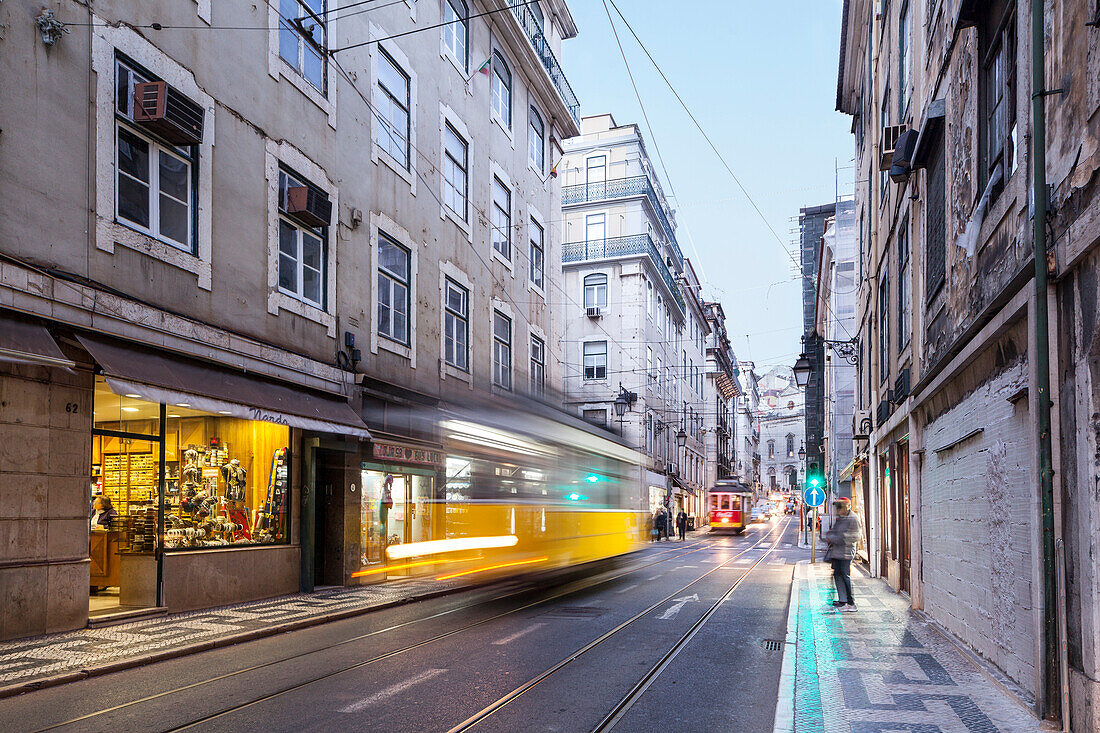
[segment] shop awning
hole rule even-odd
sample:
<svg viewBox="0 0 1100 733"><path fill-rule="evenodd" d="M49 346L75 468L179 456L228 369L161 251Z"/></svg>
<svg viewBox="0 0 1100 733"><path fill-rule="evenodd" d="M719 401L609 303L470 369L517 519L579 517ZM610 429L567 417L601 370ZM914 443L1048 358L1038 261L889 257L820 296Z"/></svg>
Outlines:
<svg viewBox="0 0 1100 733"><path fill-rule="evenodd" d="M369 439L371 435L361 419L342 396L314 391L182 357L119 342L80 334L77 338L100 366L112 390L118 394L135 394L148 401L189 407L201 411L281 424L312 431L346 435Z"/></svg>
<svg viewBox="0 0 1100 733"><path fill-rule="evenodd" d="M0 361L66 368L75 366L74 362L66 358L53 338L44 326L0 313Z"/></svg>

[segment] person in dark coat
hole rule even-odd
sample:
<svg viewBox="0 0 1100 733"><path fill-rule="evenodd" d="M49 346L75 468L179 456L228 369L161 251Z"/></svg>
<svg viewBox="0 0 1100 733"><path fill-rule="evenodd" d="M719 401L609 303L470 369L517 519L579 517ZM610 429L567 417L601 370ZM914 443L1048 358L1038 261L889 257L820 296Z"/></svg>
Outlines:
<svg viewBox="0 0 1100 733"><path fill-rule="evenodd" d="M837 600L832 603L837 611L851 612L856 610L851 581L851 563L856 551L856 544L861 532L859 518L851 512L851 501L845 497L840 497L832 501L838 515L824 538L829 546L824 558L832 564L834 581L837 592Z"/></svg>
<svg viewBox="0 0 1100 733"><path fill-rule="evenodd" d="M680 541L685 541L686 537L686 529L688 521L688 516L682 508L676 516L676 525Z"/></svg>
<svg viewBox="0 0 1100 733"><path fill-rule="evenodd" d="M652 518L653 532L653 540L659 542L662 536L667 531L666 526L666 522L663 507L658 507L655 511Z"/></svg>

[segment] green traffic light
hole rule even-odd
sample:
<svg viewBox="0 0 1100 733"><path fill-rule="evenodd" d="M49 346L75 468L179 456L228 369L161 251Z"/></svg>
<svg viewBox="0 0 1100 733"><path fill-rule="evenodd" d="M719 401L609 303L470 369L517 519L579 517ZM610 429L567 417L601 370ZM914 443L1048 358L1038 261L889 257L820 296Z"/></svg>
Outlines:
<svg viewBox="0 0 1100 733"><path fill-rule="evenodd" d="M816 488L819 484L820 482L818 478L814 477L810 481L811 486Z"/></svg>

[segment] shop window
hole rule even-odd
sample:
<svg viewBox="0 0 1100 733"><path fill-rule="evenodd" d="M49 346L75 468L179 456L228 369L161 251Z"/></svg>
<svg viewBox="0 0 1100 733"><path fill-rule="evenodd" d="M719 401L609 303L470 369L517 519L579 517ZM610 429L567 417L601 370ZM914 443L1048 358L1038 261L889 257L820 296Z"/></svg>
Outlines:
<svg viewBox="0 0 1100 733"><path fill-rule="evenodd" d="M362 489L360 498L362 567L377 566L388 562L386 550L391 547L407 543L428 541L440 538L433 535L433 508L435 504L435 472L426 468L363 463L361 474ZM399 567L408 563L394 562L392 570L387 570L387 575L414 574L419 567L423 573L432 570L422 566Z"/></svg>

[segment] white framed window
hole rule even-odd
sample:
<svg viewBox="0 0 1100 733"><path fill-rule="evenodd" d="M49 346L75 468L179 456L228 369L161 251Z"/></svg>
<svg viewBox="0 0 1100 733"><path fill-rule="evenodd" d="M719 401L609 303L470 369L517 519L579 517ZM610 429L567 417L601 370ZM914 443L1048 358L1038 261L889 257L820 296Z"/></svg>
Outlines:
<svg viewBox="0 0 1100 733"><path fill-rule="evenodd" d="M494 51L492 55L491 72L491 112L497 116L504 125L506 129L511 130L512 124L512 75L508 65L499 51Z"/></svg>
<svg viewBox="0 0 1100 733"><path fill-rule="evenodd" d="M584 381L605 380L607 376L607 341L591 341L584 343L582 355L583 363L583 377Z"/></svg>
<svg viewBox="0 0 1100 733"><path fill-rule="evenodd" d="M657 390L658 394L664 395L664 377L665 377L662 357L658 355L656 358L656 367L655 371L657 376Z"/></svg>
<svg viewBox="0 0 1100 733"><path fill-rule="evenodd" d="M656 375L653 368L654 366L654 355L651 347L647 346L646 349L646 371L649 381L655 381Z"/></svg>
<svg viewBox="0 0 1100 733"><path fill-rule="evenodd" d="M135 84L157 80L123 58L115 57L116 90L115 161L115 219L186 253L195 253L194 219L196 190L194 169L197 165L197 151L195 146L180 147L167 144L146 133L133 123Z"/></svg>
<svg viewBox="0 0 1100 733"><path fill-rule="evenodd" d="M545 126L542 118L538 111L532 106L529 110L529 162L541 175L545 165Z"/></svg>
<svg viewBox="0 0 1100 733"><path fill-rule="evenodd" d="M656 300L656 318L655 320L658 334L663 334L663 328L665 316L664 315L665 311L664 309L662 296L658 294Z"/></svg>
<svg viewBox="0 0 1100 733"><path fill-rule="evenodd" d="M530 283L540 289L544 289L544 256L545 252L544 229L538 222L531 220L529 224L530 259Z"/></svg>
<svg viewBox="0 0 1100 733"><path fill-rule="evenodd" d="M295 219L288 211L288 189L304 187L319 192L314 186L287 170L280 169L278 185L279 218L278 223L279 252L278 257L278 287L280 292L324 310L325 302L327 227L310 227Z"/></svg>
<svg viewBox="0 0 1100 733"><path fill-rule="evenodd" d="M653 306L654 302L653 293L653 285L650 280L646 279L646 314L648 318L653 319Z"/></svg>
<svg viewBox="0 0 1100 733"><path fill-rule="evenodd" d="M494 175L492 183L492 209L491 216L493 248L507 260L511 261L511 203L512 193L500 178Z"/></svg>
<svg viewBox="0 0 1100 733"><path fill-rule="evenodd" d="M599 308L604 309L607 307L608 295L608 276L603 273L595 273L585 276L583 283L584 308Z"/></svg>
<svg viewBox="0 0 1100 733"><path fill-rule="evenodd" d="M376 144L405 170L410 169L411 103L411 78L385 49L378 47L377 80L375 99L375 113L378 117Z"/></svg>
<svg viewBox="0 0 1100 733"><path fill-rule="evenodd" d="M377 297L377 328L379 335L406 346L410 345L409 327L411 252L380 231L378 237Z"/></svg>
<svg viewBox="0 0 1100 733"><path fill-rule="evenodd" d="M585 221L585 242L603 242L606 238L606 213L586 214Z"/></svg>
<svg viewBox="0 0 1100 733"><path fill-rule="evenodd" d="M533 334L531 335L530 372L530 389L533 394L540 395L544 394L545 388L545 369L546 353L545 340Z"/></svg>
<svg viewBox="0 0 1100 733"><path fill-rule="evenodd" d="M326 91L326 75L327 69L325 56L327 24L326 0L279 0L279 56L323 95ZM302 26L309 31L308 37L290 23L297 19L302 19Z"/></svg>
<svg viewBox="0 0 1100 733"><path fill-rule="evenodd" d="M508 390L512 390L512 319L498 310L494 310L493 317L493 385Z"/></svg>
<svg viewBox="0 0 1100 733"><path fill-rule="evenodd" d="M463 371L469 371L469 290L448 277L445 281L444 290L444 359L446 363Z"/></svg>
<svg viewBox="0 0 1100 733"><path fill-rule="evenodd" d="M587 158L586 163L586 183L589 185L606 183L607 165L607 155L599 155Z"/></svg>
<svg viewBox="0 0 1100 733"><path fill-rule="evenodd" d="M448 50L464 72L468 72L469 20L469 10L465 0L443 0L443 19L442 34L444 47Z"/></svg>
<svg viewBox="0 0 1100 733"><path fill-rule="evenodd" d="M468 142L448 123L444 123L444 204L463 221L468 221Z"/></svg>

